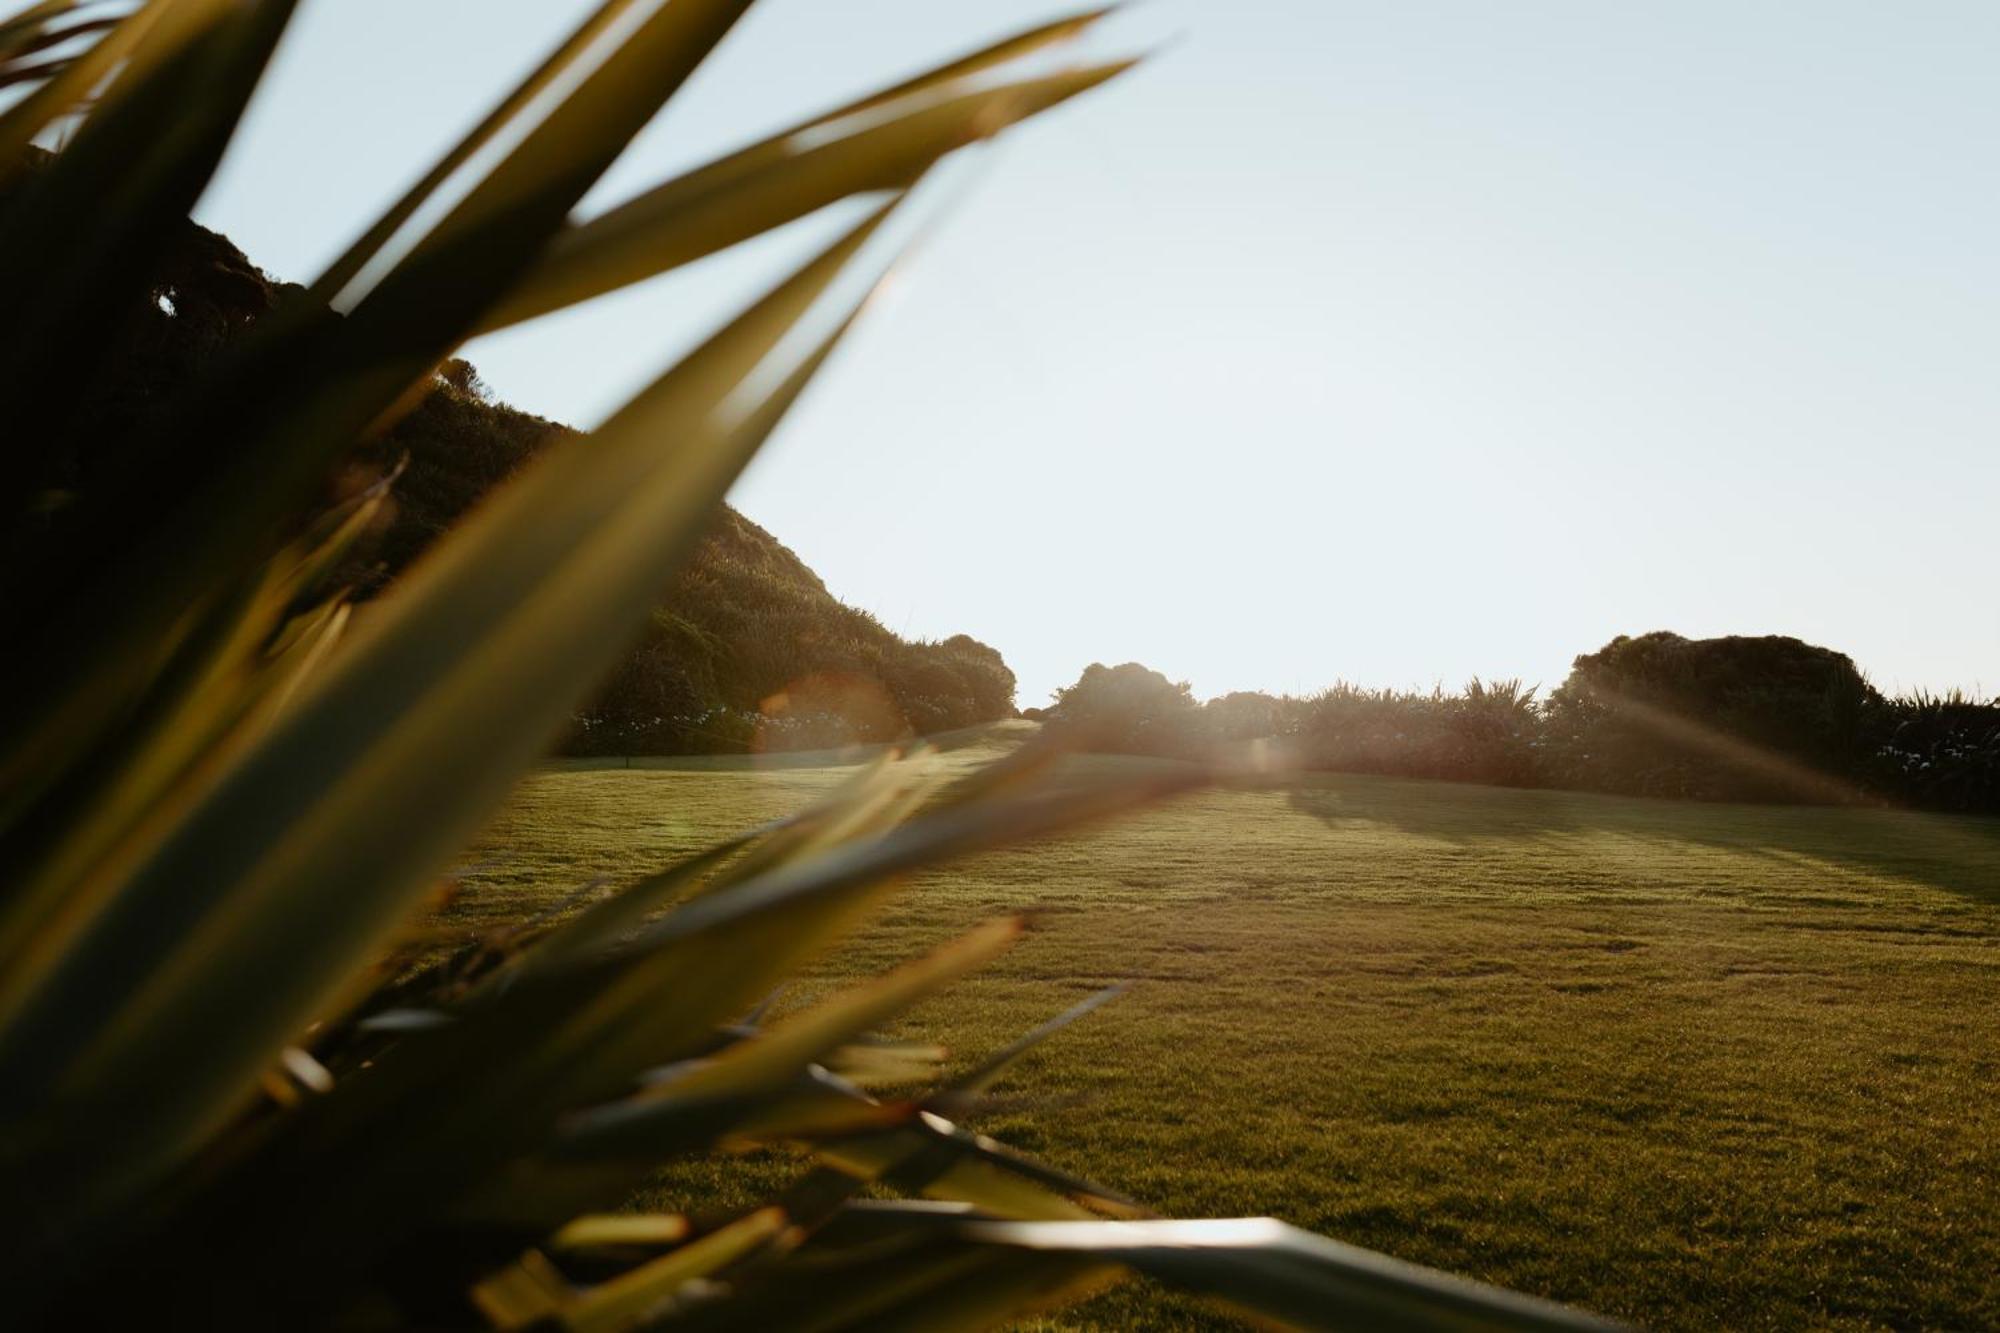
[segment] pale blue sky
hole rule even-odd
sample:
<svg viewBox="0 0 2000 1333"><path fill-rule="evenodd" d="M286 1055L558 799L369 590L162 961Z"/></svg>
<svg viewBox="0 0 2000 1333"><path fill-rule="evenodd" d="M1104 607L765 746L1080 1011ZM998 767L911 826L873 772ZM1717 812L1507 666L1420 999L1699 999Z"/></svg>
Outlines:
<svg viewBox="0 0 2000 1333"><path fill-rule="evenodd" d="M1573 656L1620 632L1791 633L1849 651L1885 687L2000 686L2000 603L1994 579L2000 419L2000 4L1878 1L1161 0L1136 12L1102 47L1176 39L1141 71L1013 136L967 173L948 222L770 447L735 498L847 598L908 635L972 633L1003 650L1034 704L1090 661L1143 660L1201 692L1519 675L1553 686ZM583 12L582 0L303 0L299 24L201 215L280 277L309 276ZM588 203L600 208L699 158L1066 6L1010 0L765 0ZM751 249L470 349L508 401L588 426L812 236L812 222Z"/></svg>

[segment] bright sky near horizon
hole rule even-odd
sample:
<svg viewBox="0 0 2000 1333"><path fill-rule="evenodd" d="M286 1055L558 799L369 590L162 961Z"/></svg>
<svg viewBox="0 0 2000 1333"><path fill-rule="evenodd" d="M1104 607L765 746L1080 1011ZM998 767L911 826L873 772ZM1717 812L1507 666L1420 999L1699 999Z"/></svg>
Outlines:
<svg viewBox="0 0 2000 1333"><path fill-rule="evenodd" d="M1135 73L1012 135L959 178L948 216L738 488L736 503L814 566L835 593L909 636L968 632L1003 650L1032 705L1091 661L1141 660L1201 693L1518 676L1554 686L1572 658L1621 632L1788 633L1847 651L1885 688L2000 687L1994 500L2000 493L2000 7L1989 0L1688 0L1644 5L1585 0L1161 0L1112 35L1173 42ZM278 277L307 280L586 11L586 0L303 0L296 26L200 216ZM585 205L600 209L679 168L1067 6L1028 0L764 0ZM825 230L810 220L788 234L473 347L468 354L507 402L589 426Z"/></svg>

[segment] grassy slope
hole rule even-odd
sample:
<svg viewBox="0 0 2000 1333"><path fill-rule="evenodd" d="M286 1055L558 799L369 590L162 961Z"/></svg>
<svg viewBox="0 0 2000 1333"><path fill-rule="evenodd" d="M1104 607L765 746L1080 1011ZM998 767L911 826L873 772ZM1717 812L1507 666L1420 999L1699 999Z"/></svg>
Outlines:
<svg viewBox="0 0 2000 1333"><path fill-rule="evenodd" d="M2000 1064L2000 824L1885 812L1699 805L1327 775L1282 791L1212 793L1084 837L995 856L914 882L892 913L817 974L819 988L881 969L981 917L1033 904L1043 927L1001 963L915 1015L912 1026L973 1059L1110 979L1133 978L1134 991L1046 1047L1006 1087L1086 1098L981 1127L1177 1214L1273 1213L1350 1241L1669 1328L2000 1326L2000 1111L1992 1092ZM738 826L792 808L839 777L837 769L733 770L713 763L675 769L551 772L533 778L489 835L456 913L465 924L505 917L599 874L621 879ZM773 1158L668 1173L658 1203L745 1200L792 1169ZM1199 1306L1131 1287L1072 1313L1079 1322L1170 1327L1211 1321Z"/></svg>

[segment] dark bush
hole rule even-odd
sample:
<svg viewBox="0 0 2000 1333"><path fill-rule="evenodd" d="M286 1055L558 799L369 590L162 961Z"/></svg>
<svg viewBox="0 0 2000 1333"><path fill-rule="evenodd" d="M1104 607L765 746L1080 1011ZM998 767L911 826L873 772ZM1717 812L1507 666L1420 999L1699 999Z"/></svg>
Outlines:
<svg viewBox="0 0 2000 1333"><path fill-rule="evenodd" d="M1488 685L1475 678L1461 694L1447 694L1440 688L1427 693L1364 689L1342 683L1303 702L1297 724L1297 753L1306 765L1325 769L1515 785L1533 782L1539 722L1533 690L1514 680Z"/></svg>
<svg viewBox="0 0 2000 1333"><path fill-rule="evenodd" d="M1651 795L1734 800L1829 799L1842 778L1855 772L1864 754L1863 719L1881 699L1846 655L1784 636L1690 639L1659 631L1639 637L1621 636L1595 653L1579 657L1568 680L1551 696L1545 716L1545 759L1549 777L1558 783Z"/></svg>
<svg viewBox="0 0 2000 1333"><path fill-rule="evenodd" d="M1910 804L1954 812L2000 813L2000 700L1979 701L1955 692L1942 697L1919 693L1912 697L1876 700L1867 711L1864 722L1867 750L1861 777L1871 788L1893 795Z"/></svg>
<svg viewBox="0 0 2000 1333"><path fill-rule="evenodd" d="M1222 744L1278 737L1287 727L1287 708L1289 701L1261 692L1238 691L1209 700L1201 706L1200 729L1202 736L1211 742Z"/></svg>
<svg viewBox="0 0 2000 1333"><path fill-rule="evenodd" d="M1136 662L1110 667L1092 662L1073 685L1057 691L1049 711L1051 724L1074 743L1089 748L1113 752L1168 755L1182 754L1198 743L1198 709L1187 682L1176 682Z"/></svg>

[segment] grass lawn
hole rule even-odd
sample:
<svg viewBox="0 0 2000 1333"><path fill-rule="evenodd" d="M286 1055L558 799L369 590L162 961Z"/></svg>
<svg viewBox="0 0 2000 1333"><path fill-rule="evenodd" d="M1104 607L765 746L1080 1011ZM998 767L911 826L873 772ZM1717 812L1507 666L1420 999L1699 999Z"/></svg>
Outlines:
<svg viewBox="0 0 2000 1333"><path fill-rule="evenodd" d="M989 856L913 881L887 913L787 998L797 1000L885 968L990 915L1032 908L1038 929L998 964L916 1013L907 1026L973 1060L1108 981L1131 979L1131 992L1046 1045L1000 1089L1051 1095L1049 1106L978 1127L1177 1215L1272 1214L1348 1241L1663 1328L2000 1327L2000 823L1897 813L1702 805L1328 775L1276 790L1207 793L1083 836ZM726 833L797 807L844 776L841 770L691 761L679 767L545 772L530 779L475 852L453 923L476 928L537 908L598 875L625 880ZM654 1205L745 1203L798 1170L776 1155L668 1171ZM1201 1305L1131 1285L1064 1314L1062 1327L1224 1327ZM980 746L933 762L991 757Z"/></svg>

